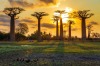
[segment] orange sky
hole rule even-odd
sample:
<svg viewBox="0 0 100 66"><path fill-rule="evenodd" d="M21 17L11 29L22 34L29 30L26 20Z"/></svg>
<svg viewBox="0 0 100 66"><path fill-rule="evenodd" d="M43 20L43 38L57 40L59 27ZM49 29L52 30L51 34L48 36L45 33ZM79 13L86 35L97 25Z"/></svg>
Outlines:
<svg viewBox="0 0 100 66"><path fill-rule="evenodd" d="M20 19L16 20L16 25L17 27L18 23L23 22L27 24L29 28L29 33L27 34L30 34L37 30L37 19L34 17L30 15L37 11L43 11L49 14L49 16L43 17L42 21L41 22L41 29L42 31L46 31L48 34L49 32L52 33L52 35L53 35L57 34L55 33L56 29L55 28L55 24L54 24L52 19L51 19L54 13L54 11L59 10L65 10L67 8L72 8L74 10L91 10L90 12L94 13L95 15L89 19L87 19L87 24L92 21L98 22L99 25L97 25L93 27L94 31L95 32L96 32L100 33L99 27L100 29L100 22L99 24L100 18L99 19L100 15L99 14L100 10L99 6L100 0L0 0L0 31L9 32L9 20L10 20L8 16L7 16L3 13L2 12L5 7L10 7L15 6L25 8L23 9L27 10L17 16L20 16ZM75 18L75 23L72 27L74 31L72 31L72 35L75 36L79 36L80 38L81 34L81 24L80 20L76 19ZM68 33L68 28L65 24L64 27L64 31L66 31L66 36ZM66 23L67 25L67 20Z"/></svg>

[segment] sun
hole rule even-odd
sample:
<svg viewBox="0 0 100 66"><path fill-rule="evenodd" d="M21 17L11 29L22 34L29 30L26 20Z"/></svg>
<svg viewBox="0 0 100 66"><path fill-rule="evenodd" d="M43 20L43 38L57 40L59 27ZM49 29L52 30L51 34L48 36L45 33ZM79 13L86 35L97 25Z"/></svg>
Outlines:
<svg viewBox="0 0 100 66"><path fill-rule="evenodd" d="M62 14L62 17L61 15L63 23L67 23L65 22L69 19L66 17L70 16L67 14Z"/></svg>
<svg viewBox="0 0 100 66"><path fill-rule="evenodd" d="M70 13L74 10L72 8L68 7L66 7L65 10L66 13L64 14L62 14L63 21L62 19L63 23L66 23L67 22L69 18L67 17L69 17L68 13Z"/></svg>
<svg viewBox="0 0 100 66"><path fill-rule="evenodd" d="M72 8L68 7L66 7L65 10L66 13L61 15L63 23L67 23L67 22L69 18L68 19L69 15L68 13L70 13L74 10ZM59 16L61 14L57 13L54 13L54 15Z"/></svg>

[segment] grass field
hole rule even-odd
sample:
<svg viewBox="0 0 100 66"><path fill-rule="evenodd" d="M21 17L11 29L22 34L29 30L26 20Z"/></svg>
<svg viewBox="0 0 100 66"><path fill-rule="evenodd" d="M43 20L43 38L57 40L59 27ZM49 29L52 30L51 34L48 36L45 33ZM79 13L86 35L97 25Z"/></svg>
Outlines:
<svg viewBox="0 0 100 66"><path fill-rule="evenodd" d="M22 42L0 42L0 66L100 66L100 42L59 42L51 41L39 42L35 42L37 41L31 42L24 41ZM26 62L26 60L28 60L31 62Z"/></svg>

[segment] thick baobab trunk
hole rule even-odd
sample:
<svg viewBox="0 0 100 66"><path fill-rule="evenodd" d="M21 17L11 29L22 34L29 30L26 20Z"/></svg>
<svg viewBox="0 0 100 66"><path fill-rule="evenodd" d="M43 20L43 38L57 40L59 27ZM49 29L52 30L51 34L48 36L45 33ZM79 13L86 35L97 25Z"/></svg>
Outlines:
<svg viewBox="0 0 100 66"><path fill-rule="evenodd" d="M38 42L41 42L41 31L40 26L41 28L40 23L40 19L38 19Z"/></svg>
<svg viewBox="0 0 100 66"><path fill-rule="evenodd" d="M83 17L82 22L82 40L86 40L86 28L85 19Z"/></svg>
<svg viewBox="0 0 100 66"><path fill-rule="evenodd" d="M63 40L63 27L62 18L60 18L60 40Z"/></svg>
<svg viewBox="0 0 100 66"><path fill-rule="evenodd" d="M56 39L59 39L59 29L58 25L58 21L57 19L56 26Z"/></svg>
<svg viewBox="0 0 100 66"><path fill-rule="evenodd" d="M10 41L15 41L15 25L14 16L11 17L10 28Z"/></svg>
<svg viewBox="0 0 100 66"><path fill-rule="evenodd" d="M69 24L69 40L71 40L71 24Z"/></svg>

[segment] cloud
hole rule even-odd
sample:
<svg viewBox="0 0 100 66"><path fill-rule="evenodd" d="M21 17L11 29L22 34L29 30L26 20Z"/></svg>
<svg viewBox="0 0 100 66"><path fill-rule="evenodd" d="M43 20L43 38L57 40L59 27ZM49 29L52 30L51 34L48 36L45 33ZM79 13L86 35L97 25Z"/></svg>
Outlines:
<svg viewBox="0 0 100 66"><path fill-rule="evenodd" d="M46 23L42 23L41 26L47 28L55 28L55 25L53 24Z"/></svg>
<svg viewBox="0 0 100 66"><path fill-rule="evenodd" d="M40 1L45 3L46 4L51 4L56 5L58 2L58 0L40 0Z"/></svg>
<svg viewBox="0 0 100 66"><path fill-rule="evenodd" d="M10 23L6 22L4 22L0 21L0 31L6 32L10 31L9 30Z"/></svg>
<svg viewBox="0 0 100 66"><path fill-rule="evenodd" d="M77 31L79 29L77 28L72 28L72 31Z"/></svg>
<svg viewBox="0 0 100 66"><path fill-rule="evenodd" d="M22 7L31 7L35 5L32 3L27 2L27 0L26 1L24 0L7 0L10 2L11 6L14 6L19 7L17 6Z"/></svg>
<svg viewBox="0 0 100 66"><path fill-rule="evenodd" d="M37 28L35 27L30 27L33 28Z"/></svg>
<svg viewBox="0 0 100 66"><path fill-rule="evenodd" d="M10 17L6 15L0 15L0 22L10 22ZM16 22L21 22L18 20L16 20Z"/></svg>
<svg viewBox="0 0 100 66"><path fill-rule="evenodd" d="M49 29L44 28L41 30L46 31Z"/></svg>
<svg viewBox="0 0 100 66"><path fill-rule="evenodd" d="M28 19L24 19L20 20L23 22L27 22L32 23L37 22L31 19L26 18Z"/></svg>
<svg viewBox="0 0 100 66"><path fill-rule="evenodd" d="M1 23L0 26L7 26L7 27L11 25L7 23Z"/></svg>
<svg viewBox="0 0 100 66"><path fill-rule="evenodd" d="M8 0L11 5L12 6L26 8L31 8L38 7L49 6L54 5L58 5L59 1L60 0Z"/></svg>
<svg viewBox="0 0 100 66"><path fill-rule="evenodd" d="M10 16L4 15L0 15L0 17L7 18Z"/></svg>
<svg viewBox="0 0 100 66"><path fill-rule="evenodd" d="M0 22L9 22L10 20L9 16L5 15L0 15Z"/></svg>
<svg viewBox="0 0 100 66"><path fill-rule="evenodd" d="M7 30L9 29L4 29L6 28L2 29L0 27L0 31L5 32L9 31Z"/></svg>
<svg viewBox="0 0 100 66"><path fill-rule="evenodd" d="M91 20L90 24L97 25L98 25L98 22L92 21Z"/></svg>
<svg viewBox="0 0 100 66"><path fill-rule="evenodd" d="M3 27L8 26L6 27L10 26L10 17L6 15L0 15L0 26L5 26ZM15 23L16 26L20 21L21 20L19 20L15 20L16 25Z"/></svg>

